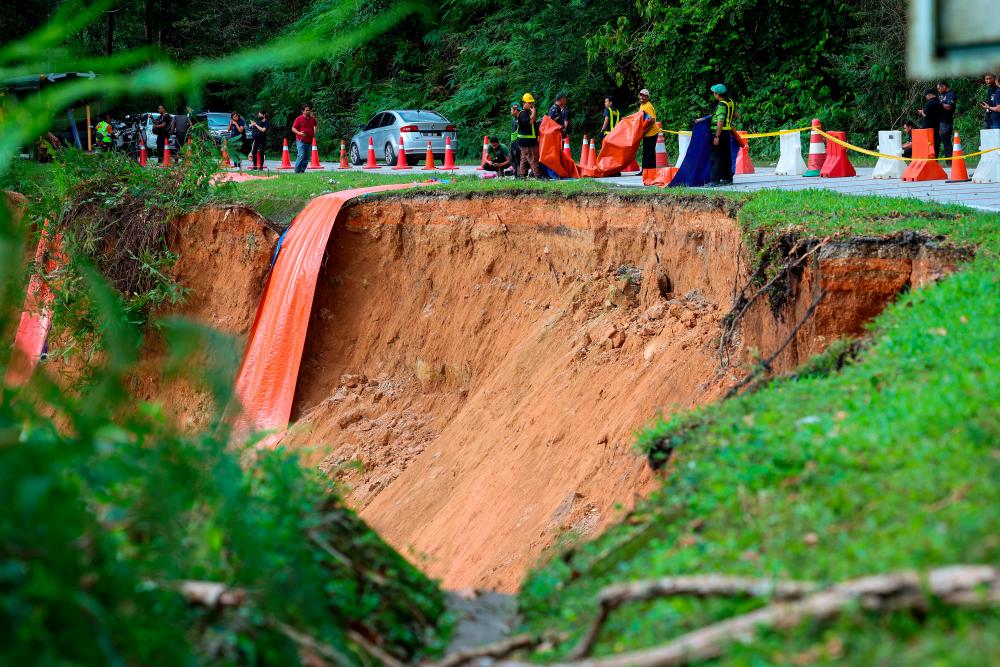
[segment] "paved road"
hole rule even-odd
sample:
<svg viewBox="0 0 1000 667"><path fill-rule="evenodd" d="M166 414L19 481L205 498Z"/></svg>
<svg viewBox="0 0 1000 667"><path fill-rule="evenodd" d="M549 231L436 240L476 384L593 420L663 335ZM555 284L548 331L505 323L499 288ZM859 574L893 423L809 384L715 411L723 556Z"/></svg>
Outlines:
<svg viewBox="0 0 1000 667"><path fill-rule="evenodd" d="M943 181L905 182L898 179L871 179L872 168L857 168L858 176L851 178L808 178L793 176L775 176L773 168L757 168L756 174L735 176L733 185L724 189L739 191L753 191L763 189L797 190L819 188L847 194L866 194L912 198L943 203L956 203L987 211L1000 212L1000 183L979 184L970 182L962 183L947 183ZM605 179L609 183L622 187L643 187L641 178L637 175ZM388 174L427 173L419 166L407 171L395 171L387 167L367 171L373 174ZM467 174L477 173L476 167L471 165L461 165L456 173ZM326 172L338 172L337 163L323 163ZM279 162L268 160L267 164L272 171L277 169ZM442 174L446 172L432 172Z"/></svg>

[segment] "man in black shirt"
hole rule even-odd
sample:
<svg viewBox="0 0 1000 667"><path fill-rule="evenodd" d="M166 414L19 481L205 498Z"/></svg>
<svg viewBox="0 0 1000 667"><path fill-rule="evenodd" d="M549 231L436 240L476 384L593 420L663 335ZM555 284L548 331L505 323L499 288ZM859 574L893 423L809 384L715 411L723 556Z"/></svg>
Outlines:
<svg viewBox="0 0 1000 667"><path fill-rule="evenodd" d="M987 89L985 101L979 104L985 110L983 126L983 129L1000 129L1000 88L997 84L997 80L995 75L991 73L986 73L983 78Z"/></svg>
<svg viewBox="0 0 1000 667"><path fill-rule="evenodd" d="M153 121L152 131L156 138L156 142L158 162L162 164L164 156L164 149L169 138L170 130L172 123L172 119L171 115L167 113L165 107L161 104L158 108L158 114Z"/></svg>
<svg viewBox="0 0 1000 667"><path fill-rule="evenodd" d="M557 95L554 104L549 108L548 116L562 127L562 135L565 136L569 135L570 125L569 111L567 107L567 93L560 91Z"/></svg>
<svg viewBox="0 0 1000 667"><path fill-rule="evenodd" d="M522 98L525 107L518 115L517 121L518 127L517 134L521 155L521 160L518 172L521 177L527 177L529 168L537 178L543 178L543 173L539 158L537 115L535 98L527 92Z"/></svg>
<svg viewBox="0 0 1000 667"><path fill-rule="evenodd" d="M249 169L263 169L265 158L264 154L269 123L267 111L259 110L257 120L249 123L252 139L249 157L251 163Z"/></svg>
<svg viewBox="0 0 1000 667"><path fill-rule="evenodd" d="M925 92L925 106L917 113L923 118L922 127L925 129L932 129L934 139L935 155L939 157L940 129L943 107L934 89L928 88Z"/></svg>
<svg viewBox="0 0 1000 667"><path fill-rule="evenodd" d="M953 124L957 100L955 92L951 90L947 82L942 80L938 82L937 89L942 107L942 113L939 130L940 140L942 143L942 149L938 156L951 157L953 145L952 141L953 135Z"/></svg>
<svg viewBox="0 0 1000 667"><path fill-rule="evenodd" d="M903 122L902 137L903 141L901 146L902 150L902 157L908 158L912 158L912 131L916 128L916 124L911 120L907 120Z"/></svg>
<svg viewBox="0 0 1000 667"><path fill-rule="evenodd" d="M185 108L179 113L174 116L171 123L171 133L175 136L178 149L182 150L187 141L187 137L190 126L190 116L189 118L190 109Z"/></svg>

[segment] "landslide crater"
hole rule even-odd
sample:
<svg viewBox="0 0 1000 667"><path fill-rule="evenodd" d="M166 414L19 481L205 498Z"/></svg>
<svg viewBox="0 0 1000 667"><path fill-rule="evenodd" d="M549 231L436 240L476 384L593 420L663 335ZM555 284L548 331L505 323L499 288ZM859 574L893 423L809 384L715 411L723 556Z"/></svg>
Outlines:
<svg viewBox="0 0 1000 667"><path fill-rule="evenodd" d="M387 540L447 586L515 590L526 570L564 533L592 536L633 506L655 483L646 461L632 450L633 433L658 412L669 413L719 399L744 376L751 351L767 356L784 344L806 313L811 313L772 364L787 371L837 338L854 335L898 293L951 271L961 255L925 238L836 240L807 246L812 252L784 282L780 307L758 298L740 319L728 366L719 361L723 318L749 278L741 232L728 206L704 201L595 195L555 198L542 195L398 196L365 200L348 208L334 229L317 288L286 446L301 449L306 460L351 485L350 501Z"/></svg>

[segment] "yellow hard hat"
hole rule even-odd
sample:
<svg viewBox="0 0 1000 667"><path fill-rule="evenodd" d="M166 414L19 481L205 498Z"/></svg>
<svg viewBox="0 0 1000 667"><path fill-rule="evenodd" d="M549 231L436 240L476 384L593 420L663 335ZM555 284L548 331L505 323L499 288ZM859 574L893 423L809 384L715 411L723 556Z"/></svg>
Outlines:
<svg viewBox="0 0 1000 667"><path fill-rule="evenodd" d="M522 97L522 101L526 103L533 103L536 101L535 100L531 93L525 93Z"/></svg>

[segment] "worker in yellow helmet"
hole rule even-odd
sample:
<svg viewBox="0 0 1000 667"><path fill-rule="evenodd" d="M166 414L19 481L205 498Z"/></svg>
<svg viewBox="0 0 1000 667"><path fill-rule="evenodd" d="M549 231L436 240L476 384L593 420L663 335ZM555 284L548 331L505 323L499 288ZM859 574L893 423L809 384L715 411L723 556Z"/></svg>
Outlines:
<svg viewBox="0 0 1000 667"><path fill-rule="evenodd" d="M521 154L520 164L518 170L519 177L527 177L529 168L537 178L544 178L539 158L538 127L536 122L537 114L535 99L531 93L526 93L521 97L525 107L517 115L517 141Z"/></svg>

